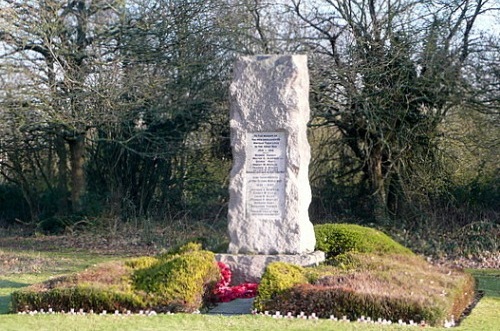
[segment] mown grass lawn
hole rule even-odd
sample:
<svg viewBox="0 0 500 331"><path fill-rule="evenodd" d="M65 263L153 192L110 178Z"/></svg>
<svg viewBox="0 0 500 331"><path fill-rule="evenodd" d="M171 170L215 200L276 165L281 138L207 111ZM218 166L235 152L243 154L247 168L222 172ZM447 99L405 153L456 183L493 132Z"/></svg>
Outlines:
<svg viewBox="0 0 500 331"><path fill-rule="evenodd" d="M312 321L308 320L278 320L268 317L247 315L226 317L222 316L178 314L174 315L140 316L115 316L110 314L106 316L92 315L81 316L65 314L31 316L27 315L7 314L10 300L10 293L18 288L42 281L54 276L84 269L96 263L112 259L118 257L105 257L80 253L64 253L7 252L0 250L0 256L4 257L3 261L12 261L12 265L5 263L0 266L0 331L43 330L188 330L296 330L412 330L407 326L384 326L355 323L335 322L327 320ZM496 330L500 324L500 270L469 270L478 280L479 288L485 292L485 296L471 313L455 330L459 331ZM429 328L435 330L440 330L445 328ZM16 263L22 267L12 267Z"/></svg>

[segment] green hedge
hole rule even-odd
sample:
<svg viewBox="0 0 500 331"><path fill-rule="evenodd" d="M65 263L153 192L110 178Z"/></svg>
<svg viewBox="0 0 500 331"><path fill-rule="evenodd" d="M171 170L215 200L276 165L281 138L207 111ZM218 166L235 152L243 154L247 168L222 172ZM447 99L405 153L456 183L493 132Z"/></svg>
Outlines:
<svg viewBox="0 0 500 331"><path fill-rule="evenodd" d="M258 295L254 301L254 308L261 311L268 310L268 307L272 307L273 302L278 294L293 287L294 285L306 283L308 280L302 267L281 262L273 262L267 266L264 274L261 279L258 290Z"/></svg>
<svg viewBox="0 0 500 331"><path fill-rule="evenodd" d="M442 301L438 306L430 299L425 302L412 301L409 297L395 297L379 295L374 295L356 291L351 289L332 286L325 287L308 284L301 284L290 289L276 296L272 311L291 312L295 315L301 312L309 314L314 313L321 318L327 318L332 315L341 318L345 316L352 321L364 316L377 320L378 318L396 321L402 319L406 321L413 320L416 322L425 321L433 325L445 319L446 310Z"/></svg>
<svg viewBox="0 0 500 331"><path fill-rule="evenodd" d="M30 311L44 309L46 312L50 307L55 311L68 311L72 309L78 310L83 308L86 312L92 310L99 312L106 310L110 312L117 310L121 312L129 310L132 311L137 311L144 308L146 304L143 297L132 292L127 292L100 288L86 285L88 286L78 286L71 288L57 288L42 292L29 290L22 290L12 293L11 297L12 307L13 311Z"/></svg>
<svg viewBox="0 0 500 331"><path fill-rule="evenodd" d="M432 325L438 325L453 315L457 319L472 301L474 296L474 279L469 275L456 270L444 269L431 265L424 260L379 231L361 226L344 224L327 224L316 226L317 248L326 251L329 263L317 267L303 268L283 263L272 263L265 270L254 305L257 310L296 314L303 312L323 317L334 315L340 318L346 316L352 320L363 316L386 319L396 321L400 319L418 322L423 320Z"/></svg>
<svg viewBox="0 0 500 331"><path fill-rule="evenodd" d="M205 296L213 287L220 277L220 273L212 252L200 250L200 246L189 244L165 255L154 257L143 257L103 264L74 275L60 277L13 292L11 298L13 312L45 309L62 310L79 309L99 311L105 310L134 311L145 309L153 309L157 311L190 312L200 309L205 305Z"/></svg>
<svg viewBox="0 0 500 331"><path fill-rule="evenodd" d="M316 239L316 249L325 252L327 260L330 260L338 255L350 252L384 254L413 254L409 249L401 245L385 234L377 230L367 227L350 224L321 224L314 227Z"/></svg>
<svg viewBox="0 0 500 331"><path fill-rule="evenodd" d="M190 251L180 255L167 256L163 258L158 262L147 268L137 270L133 275L132 280L133 287L138 290L145 292L150 302L154 302L155 309L162 311L180 311L189 312L194 311L202 307L204 303L205 293L214 287L216 282L220 279L220 271L215 261L215 257L212 252L204 251Z"/></svg>

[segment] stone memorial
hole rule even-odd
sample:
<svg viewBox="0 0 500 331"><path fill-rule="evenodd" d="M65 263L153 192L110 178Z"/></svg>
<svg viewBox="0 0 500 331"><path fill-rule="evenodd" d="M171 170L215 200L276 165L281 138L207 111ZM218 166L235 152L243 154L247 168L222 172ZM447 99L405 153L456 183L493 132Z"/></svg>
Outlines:
<svg viewBox="0 0 500 331"><path fill-rule="evenodd" d="M310 147L307 140L307 125L310 115L308 94L309 84L306 55L264 55L241 57L235 65L233 82L230 87L231 105L231 142L233 154L233 165L229 190L230 196L228 215L228 230L230 238L228 254L218 254L218 259L226 263L233 271L235 281L257 281L267 264L273 261L281 261L303 265L312 265L320 262L325 258L323 252L314 252L315 238L313 226L309 219L308 210L311 199L311 193L308 177L308 167L310 159Z"/></svg>

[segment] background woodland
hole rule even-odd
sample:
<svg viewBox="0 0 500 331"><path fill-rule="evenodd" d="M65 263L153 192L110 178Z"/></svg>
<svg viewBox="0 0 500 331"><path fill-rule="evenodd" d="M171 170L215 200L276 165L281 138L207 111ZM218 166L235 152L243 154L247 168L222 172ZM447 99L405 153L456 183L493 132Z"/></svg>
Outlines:
<svg viewBox="0 0 500 331"><path fill-rule="evenodd" d="M145 233L158 226L164 237L170 229L201 227L223 233L226 227L227 190L231 160L228 92L233 64L239 55L300 53L308 55L311 81L309 138L313 156L309 167L313 198L309 213L313 223L346 222L376 226L395 235L397 239L423 253L465 254L489 251L498 253L500 184L500 38L500 2L496 0L294 0L282 1L260 0L0 0L0 225L5 229L20 227L34 233L58 233L83 228L96 228L106 233L126 226Z"/></svg>

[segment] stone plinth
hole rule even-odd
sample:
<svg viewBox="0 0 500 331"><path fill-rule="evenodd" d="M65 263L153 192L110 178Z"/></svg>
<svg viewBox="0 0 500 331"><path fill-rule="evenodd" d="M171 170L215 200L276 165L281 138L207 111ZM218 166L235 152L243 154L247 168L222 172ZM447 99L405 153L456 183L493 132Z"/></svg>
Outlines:
<svg viewBox="0 0 500 331"><path fill-rule="evenodd" d="M275 262L284 262L302 266L315 266L324 261L325 260L325 256L324 252L318 251L311 253L292 255L266 255L216 254L216 260L222 262L229 266L229 267L232 272L232 285L239 284L246 282L259 283L266 266L270 263Z"/></svg>
<svg viewBox="0 0 500 331"><path fill-rule="evenodd" d="M231 102L231 140L233 155L233 165L229 190L230 194L228 217L228 230L230 238L229 254L263 254L262 257L251 256L252 261L269 261L269 254L284 254L297 255L297 260L314 251L315 241L313 226L309 219L308 210L311 199L311 193L308 178L308 167L310 159L310 149L306 135L310 112L308 96L309 82L306 55L281 55L279 56L263 56L241 57L235 67L233 81L230 88ZM244 264L249 258L239 257Z"/></svg>

